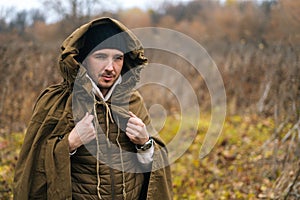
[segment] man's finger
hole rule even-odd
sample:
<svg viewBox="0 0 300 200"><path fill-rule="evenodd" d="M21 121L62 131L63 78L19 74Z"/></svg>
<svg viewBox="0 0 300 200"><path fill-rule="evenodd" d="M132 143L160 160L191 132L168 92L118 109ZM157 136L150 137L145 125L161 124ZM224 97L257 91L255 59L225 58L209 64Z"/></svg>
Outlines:
<svg viewBox="0 0 300 200"><path fill-rule="evenodd" d="M144 123L138 118L132 117L128 120L128 124L133 124L139 126L144 127Z"/></svg>
<svg viewBox="0 0 300 200"><path fill-rule="evenodd" d="M136 135L134 133L136 132L131 128L129 127L126 128L126 133L130 134L131 135Z"/></svg>
<svg viewBox="0 0 300 200"><path fill-rule="evenodd" d="M87 120L86 118L87 122L92 122L94 117L93 115L88 115Z"/></svg>
<svg viewBox="0 0 300 200"><path fill-rule="evenodd" d="M93 115L90 115L87 111L84 117L83 117L81 121L92 122L92 121L94 117Z"/></svg>
<svg viewBox="0 0 300 200"><path fill-rule="evenodd" d="M85 115L81 120L82 121L86 120L88 118L89 114L90 113L86 112Z"/></svg>
<svg viewBox="0 0 300 200"><path fill-rule="evenodd" d="M129 114L131 117L138 118L135 114L130 111L129 110Z"/></svg>
<svg viewBox="0 0 300 200"><path fill-rule="evenodd" d="M129 141L133 141L135 137L136 136L129 131L126 131L126 133L127 137L131 140Z"/></svg>
<svg viewBox="0 0 300 200"><path fill-rule="evenodd" d="M87 118L88 116L88 112L86 112L84 117L81 119L83 120Z"/></svg>
<svg viewBox="0 0 300 200"><path fill-rule="evenodd" d="M129 129L139 132L143 129L140 127L144 127L141 125L137 125L129 123L127 124L127 128L131 128Z"/></svg>

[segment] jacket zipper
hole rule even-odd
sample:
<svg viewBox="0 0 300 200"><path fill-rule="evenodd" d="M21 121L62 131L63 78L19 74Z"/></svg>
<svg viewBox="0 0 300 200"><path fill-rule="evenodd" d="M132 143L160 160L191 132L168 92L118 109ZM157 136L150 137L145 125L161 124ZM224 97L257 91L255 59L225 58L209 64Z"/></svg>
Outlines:
<svg viewBox="0 0 300 200"><path fill-rule="evenodd" d="M115 199L115 189L114 187L115 183L114 176L114 172L112 168L109 166L112 166L111 154L111 150L108 143L107 142L106 146L108 154L108 163L110 171L111 185L111 196L113 200ZM99 125L99 121L98 119L96 106L94 106L94 115L95 123L98 123L98 127ZM96 105L97 101L94 95L94 105ZM103 107L105 110L104 106ZM98 152L97 153L98 155Z"/></svg>
<svg viewBox="0 0 300 200"><path fill-rule="evenodd" d="M110 144L107 143L106 146L108 154L108 162L110 174L111 184L111 196L113 200L115 199L115 187L114 172L111 166L112 166L112 161L111 156L112 152L111 151ZM104 110L105 109L107 108L103 106ZM108 122L108 126L110 125ZM108 128L110 127L105 127ZM108 142L110 142L109 140Z"/></svg>

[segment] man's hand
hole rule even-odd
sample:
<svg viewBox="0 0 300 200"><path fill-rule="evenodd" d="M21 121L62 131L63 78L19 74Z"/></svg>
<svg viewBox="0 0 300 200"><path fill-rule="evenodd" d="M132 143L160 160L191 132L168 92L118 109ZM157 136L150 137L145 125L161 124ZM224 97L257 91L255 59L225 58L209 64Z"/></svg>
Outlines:
<svg viewBox="0 0 300 200"><path fill-rule="evenodd" d="M129 138L134 144L143 145L149 140L149 135L147 131L146 126L140 118L139 118L131 112L129 112L130 116L131 116L128 121L126 130L126 134Z"/></svg>
<svg viewBox="0 0 300 200"><path fill-rule="evenodd" d="M89 115L87 112L86 114L76 125L72 130L68 137L69 143L69 149L71 153L73 151L82 145L88 143L96 137L96 132L92 122L94 117L93 115Z"/></svg>

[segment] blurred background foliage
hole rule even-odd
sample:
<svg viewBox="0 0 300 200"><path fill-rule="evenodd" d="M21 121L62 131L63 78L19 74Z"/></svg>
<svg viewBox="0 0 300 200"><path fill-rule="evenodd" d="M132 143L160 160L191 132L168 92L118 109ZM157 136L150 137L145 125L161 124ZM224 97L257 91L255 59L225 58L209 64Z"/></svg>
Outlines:
<svg viewBox="0 0 300 200"><path fill-rule="evenodd" d="M208 52L220 70L225 86L227 98L227 115L222 133L212 152L204 159L199 160L199 150L210 121L210 97L205 83L201 77L196 76L184 60L168 60L164 54L146 50L146 55L149 59L178 69L186 78L190 80L195 91L200 91L198 97L203 114L200 120L196 138L186 153L172 165L175 199L300 199L300 193L300 67L299 63L300 49L300 1L288 0L248 1L191 1L175 4L170 1L162 1L153 9L144 10L137 8L113 11L105 11L102 0L69 0L63 5L57 0L49 1L43 0L44 8L31 10L16 11L12 9L0 9L0 95L0 199L11 199L13 171L35 100L40 92L46 87L61 80L57 66L57 59L61 42L80 25L96 17L107 16L118 19L130 28L154 26L168 28L182 32L200 43ZM155 93L150 89L142 92L148 104L159 101L167 111L167 117L160 134L167 141L171 140L177 132L180 121L178 104L172 95L166 95L163 89L155 89ZM58 16L57 22L48 23L46 13L50 11ZM183 123L183 128L187 135L195 128ZM96 5L100 5L101 10L92 10Z"/></svg>

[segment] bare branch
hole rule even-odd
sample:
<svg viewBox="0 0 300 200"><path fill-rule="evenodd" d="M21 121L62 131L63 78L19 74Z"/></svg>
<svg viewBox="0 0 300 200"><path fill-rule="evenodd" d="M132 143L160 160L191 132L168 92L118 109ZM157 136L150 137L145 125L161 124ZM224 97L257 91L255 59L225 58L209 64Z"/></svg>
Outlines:
<svg viewBox="0 0 300 200"><path fill-rule="evenodd" d="M272 80L269 80L265 87L265 89L263 93L263 94L258 102L257 106L258 108L258 112L263 112L264 108L264 103L266 100L268 96L270 89L271 88Z"/></svg>
<svg viewBox="0 0 300 200"><path fill-rule="evenodd" d="M295 130L299 130L300 120L300 118L296 124L294 124L294 126L290 129L289 130L282 140L282 142L285 142L291 135Z"/></svg>

